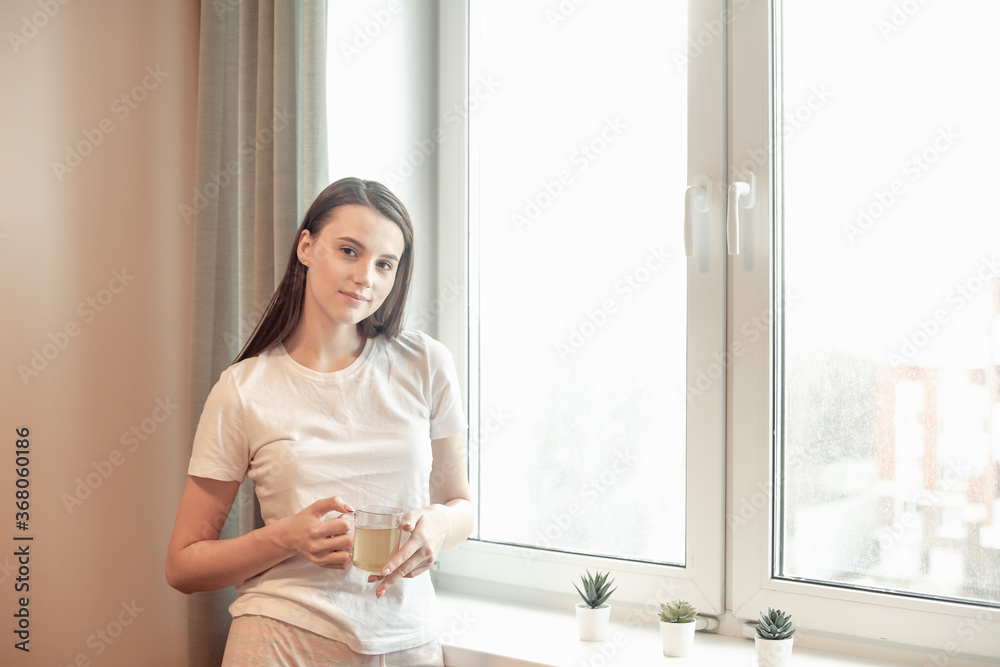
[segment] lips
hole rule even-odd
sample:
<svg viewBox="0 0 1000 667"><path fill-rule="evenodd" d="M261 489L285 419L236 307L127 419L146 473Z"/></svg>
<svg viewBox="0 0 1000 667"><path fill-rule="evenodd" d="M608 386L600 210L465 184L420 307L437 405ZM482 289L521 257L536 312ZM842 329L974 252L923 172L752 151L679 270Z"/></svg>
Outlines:
<svg viewBox="0 0 1000 667"><path fill-rule="evenodd" d="M347 297L349 301L360 304L365 303L370 300L356 293L346 292L340 292L346 297Z"/></svg>

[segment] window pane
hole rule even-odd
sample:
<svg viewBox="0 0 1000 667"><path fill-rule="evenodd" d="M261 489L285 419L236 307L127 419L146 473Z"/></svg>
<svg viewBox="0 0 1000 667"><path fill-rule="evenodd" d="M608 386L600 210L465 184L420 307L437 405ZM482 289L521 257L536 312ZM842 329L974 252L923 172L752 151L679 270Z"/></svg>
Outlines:
<svg viewBox="0 0 1000 667"><path fill-rule="evenodd" d="M656 562L684 563L686 266L680 240L686 169L686 79L678 64L685 53L687 25L685 2L563 3L564 10L529 0L481 3L482 21L472 31L483 75L493 79L498 90L477 110L478 214L479 384L480 412L479 497L480 539Z"/></svg>
<svg viewBox="0 0 1000 667"><path fill-rule="evenodd" d="M990 198L998 180L1000 43L993 34L1000 23L1000 5L991 0L961 0L945 3L872 3L861 0L832 4L787 0L782 3L781 110L783 238L783 499L777 575L934 597L1000 602L1000 537L997 463L1000 458L1000 222Z"/></svg>

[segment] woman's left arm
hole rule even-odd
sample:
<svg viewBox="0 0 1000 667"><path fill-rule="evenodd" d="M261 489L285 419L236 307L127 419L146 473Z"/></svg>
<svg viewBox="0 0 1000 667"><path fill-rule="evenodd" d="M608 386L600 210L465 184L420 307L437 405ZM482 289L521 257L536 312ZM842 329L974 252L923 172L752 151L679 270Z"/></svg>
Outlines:
<svg viewBox="0 0 1000 667"><path fill-rule="evenodd" d="M433 564L441 550L455 546L467 539L473 530L474 514L467 476L466 451L462 434L432 440L433 463L430 478L430 506L408 512L403 517L402 528L411 534L408 540L383 568L382 576L370 575L369 582L384 579L375 591L379 598L402 577L413 577L427 571Z"/></svg>

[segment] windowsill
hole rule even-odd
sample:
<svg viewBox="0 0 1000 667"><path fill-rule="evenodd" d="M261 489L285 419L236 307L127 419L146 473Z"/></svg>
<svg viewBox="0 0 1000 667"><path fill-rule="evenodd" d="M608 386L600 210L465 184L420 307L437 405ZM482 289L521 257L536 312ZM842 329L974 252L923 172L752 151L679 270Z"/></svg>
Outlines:
<svg viewBox="0 0 1000 667"><path fill-rule="evenodd" d="M615 665L642 666L660 664L681 666L756 665L754 642L747 639L702 632L696 634L692 655L687 658L667 658L663 656L658 626L655 618L641 624L629 623L613 615L607 640L600 642L579 641L575 617L570 611L562 611L470 596L452 591L438 589L438 618L447 667L611 667ZM889 667L904 663L845 655L795 645L793 655L795 667Z"/></svg>

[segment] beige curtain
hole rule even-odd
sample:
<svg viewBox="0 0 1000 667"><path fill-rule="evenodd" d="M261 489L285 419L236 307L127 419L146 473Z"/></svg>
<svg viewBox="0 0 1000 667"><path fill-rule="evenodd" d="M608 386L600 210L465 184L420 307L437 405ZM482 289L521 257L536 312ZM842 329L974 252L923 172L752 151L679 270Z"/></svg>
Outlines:
<svg viewBox="0 0 1000 667"><path fill-rule="evenodd" d="M195 260L192 353L192 436L206 397L222 371L232 363L280 281L296 230L309 204L328 182L325 90L326 0L203 0L201 7L196 190L193 207L184 215L195 227ZM234 594L231 589L190 596L190 666L220 665L230 620L227 607ZM260 521L252 489L245 482L222 534L226 537L252 530Z"/></svg>

